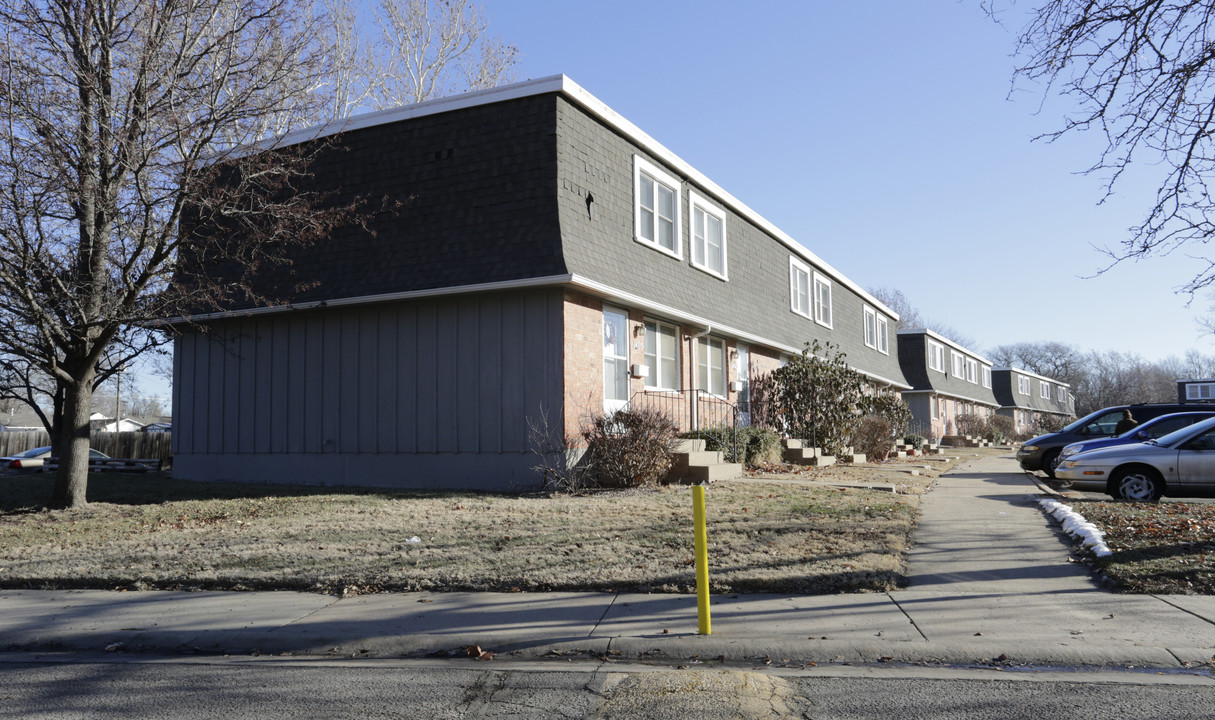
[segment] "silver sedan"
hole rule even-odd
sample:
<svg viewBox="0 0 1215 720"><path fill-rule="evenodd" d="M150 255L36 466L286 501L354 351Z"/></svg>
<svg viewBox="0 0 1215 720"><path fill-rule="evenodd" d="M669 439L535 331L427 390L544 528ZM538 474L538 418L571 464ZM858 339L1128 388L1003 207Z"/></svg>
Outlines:
<svg viewBox="0 0 1215 720"><path fill-rule="evenodd" d="M1095 490L1126 500L1156 502L1161 496L1180 497L1209 497L1215 495L1215 417L1146 442L1082 452L1059 464L1055 475L1077 490Z"/></svg>

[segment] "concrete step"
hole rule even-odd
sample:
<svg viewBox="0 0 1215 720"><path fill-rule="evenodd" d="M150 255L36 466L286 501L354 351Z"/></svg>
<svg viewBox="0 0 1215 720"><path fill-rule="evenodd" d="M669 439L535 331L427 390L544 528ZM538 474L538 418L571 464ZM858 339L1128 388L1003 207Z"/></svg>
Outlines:
<svg viewBox="0 0 1215 720"><path fill-rule="evenodd" d="M866 462L866 455L859 453L851 453L845 455L839 456L838 460L843 463L856 464L862 464Z"/></svg>
<svg viewBox="0 0 1215 720"><path fill-rule="evenodd" d="M702 451L676 453L674 461L675 468L685 468L695 466L707 466L725 463L722 453L718 451Z"/></svg>
<svg viewBox="0 0 1215 720"><path fill-rule="evenodd" d="M743 465L734 463L722 463L709 466L692 466L673 474L679 483L692 484L722 480L734 479L743 476Z"/></svg>
<svg viewBox="0 0 1215 720"><path fill-rule="evenodd" d="M705 439L679 439L675 444L674 449L676 453L688 453L701 452L705 451L706 443Z"/></svg>

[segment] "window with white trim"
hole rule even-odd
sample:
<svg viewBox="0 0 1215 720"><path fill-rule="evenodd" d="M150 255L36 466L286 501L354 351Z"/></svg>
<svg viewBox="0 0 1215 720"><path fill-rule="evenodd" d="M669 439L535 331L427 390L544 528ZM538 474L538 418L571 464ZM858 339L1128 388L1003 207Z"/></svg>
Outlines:
<svg viewBox="0 0 1215 720"><path fill-rule="evenodd" d="M1051 396L1050 386L1047 382L1039 381L1040 391L1040 398L1049 400Z"/></svg>
<svg viewBox="0 0 1215 720"><path fill-rule="evenodd" d="M1067 392L1065 387L1061 386L1057 388L1057 402L1066 402L1067 396Z"/></svg>
<svg viewBox="0 0 1215 720"><path fill-rule="evenodd" d="M1212 399L1215 395L1213 391L1214 385L1206 383L1194 383L1186 385L1186 394L1187 400L1207 400Z"/></svg>
<svg viewBox="0 0 1215 720"><path fill-rule="evenodd" d="M977 361L967 357L965 370L966 376L966 380L971 383L978 384L978 366Z"/></svg>
<svg viewBox="0 0 1215 720"><path fill-rule="evenodd" d="M964 378L964 358L961 353L951 350L951 360L952 376L958 378Z"/></svg>
<svg viewBox="0 0 1215 720"><path fill-rule="evenodd" d="M645 351L644 358L649 371L644 384L647 389L668 390L678 391L680 387L679 376L679 345L677 328L654 321L645 321Z"/></svg>
<svg viewBox="0 0 1215 720"><path fill-rule="evenodd" d="M694 192L689 191L689 201L691 217L692 266L723 279L727 278L726 266L727 249L726 218L725 213Z"/></svg>
<svg viewBox="0 0 1215 720"><path fill-rule="evenodd" d="M680 181L639 156L634 155L635 239L641 243L678 258L682 258L680 204Z"/></svg>
<svg viewBox="0 0 1215 720"><path fill-rule="evenodd" d="M928 341L928 358L929 368L945 373L944 347L936 342Z"/></svg>
<svg viewBox="0 0 1215 720"><path fill-rule="evenodd" d="M877 315L875 309L868 306L863 306L864 336L865 345L870 348L877 349Z"/></svg>
<svg viewBox="0 0 1215 720"><path fill-rule="evenodd" d="M827 328L832 328L832 287L830 281L822 274L815 271L813 275L814 291L814 320Z"/></svg>
<svg viewBox="0 0 1215 720"><path fill-rule="evenodd" d="M726 393L725 368L725 345L724 340L706 337L698 338L697 354L699 389L724 397Z"/></svg>
<svg viewBox="0 0 1215 720"><path fill-rule="evenodd" d="M884 354L889 354L888 331L888 321L885 316L877 315L877 339L878 345L877 349Z"/></svg>
<svg viewBox="0 0 1215 720"><path fill-rule="evenodd" d="M1028 377L1018 376L1018 393L1024 395L1030 395L1030 380Z"/></svg>
<svg viewBox="0 0 1215 720"><path fill-rule="evenodd" d="M930 397L929 401L930 405L930 409L931 419L936 420L940 417L939 403L938 399L934 397Z"/></svg>
<svg viewBox="0 0 1215 720"><path fill-rule="evenodd" d="M809 267L794 257L790 255L790 278L791 310L806 317L811 319L811 304L810 285L811 271Z"/></svg>
<svg viewBox="0 0 1215 720"><path fill-rule="evenodd" d="M992 388L992 383L991 368L987 366L982 366L981 371L982 386L989 389Z"/></svg>

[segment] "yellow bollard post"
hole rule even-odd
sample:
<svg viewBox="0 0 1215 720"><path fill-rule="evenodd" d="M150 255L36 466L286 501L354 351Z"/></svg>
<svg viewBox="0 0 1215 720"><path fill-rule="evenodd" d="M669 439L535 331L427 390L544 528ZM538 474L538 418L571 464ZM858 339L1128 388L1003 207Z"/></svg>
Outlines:
<svg viewBox="0 0 1215 720"><path fill-rule="evenodd" d="M711 623L709 601L709 587L707 557L707 535L705 511L705 489L703 485L695 485L693 489L696 573L699 625L699 634L706 635L711 634Z"/></svg>

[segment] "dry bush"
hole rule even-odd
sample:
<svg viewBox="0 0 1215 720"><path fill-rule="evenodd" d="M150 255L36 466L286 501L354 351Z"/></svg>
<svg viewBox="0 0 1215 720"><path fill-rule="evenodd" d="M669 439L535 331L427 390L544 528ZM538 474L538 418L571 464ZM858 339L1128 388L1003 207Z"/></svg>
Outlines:
<svg viewBox="0 0 1215 720"><path fill-rule="evenodd" d="M988 428L988 423L986 419L977 415L968 413L958 414L955 418L955 423L956 433L961 436L980 437L984 436Z"/></svg>
<svg viewBox="0 0 1215 720"><path fill-rule="evenodd" d="M894 433L891 423L884 418L874 415L868 415L861 418L857 423L852 436L853 445L857 452L863 453L869 460L886 460L894 446Z"/></svg>
<svg viewBox="0 0 1215 720"><path fill-rule="evenodd" d="M1001 415L993 415L988 422L988 433L985 437L995 443L1002 443L1015 438L1015 424L1012 418Z"/></svg>
<svg viewBox="0 0 1215 720"><path fill-rule="evenodd" d="M663 481L673 465L677 426L664 412L650 408L623 409L613 414L596 417L581 433L588 449L581 462L585 464L587 478L591 484L606 488L622 488L655 485Z"/></svg>

